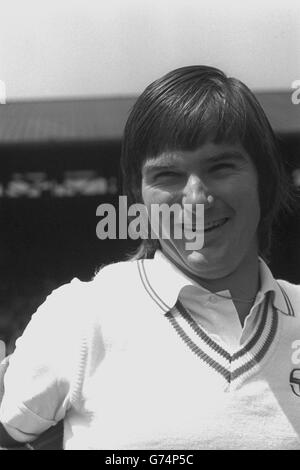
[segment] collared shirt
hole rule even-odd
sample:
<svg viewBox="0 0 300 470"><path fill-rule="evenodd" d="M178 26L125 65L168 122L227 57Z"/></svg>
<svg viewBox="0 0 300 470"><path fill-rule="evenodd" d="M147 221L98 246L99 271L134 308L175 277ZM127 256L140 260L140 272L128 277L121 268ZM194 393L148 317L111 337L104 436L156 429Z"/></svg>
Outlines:
<svg viewBox="0 0 300 470"><path fill-rule="evenodd" d="M188 287L195 287L199 296L211 295L184 276L158 252L155 259L118 263L105 267L89 284L77 280L56 290L37 311L18 342L5 377L5 392L0 410L0 420L12 437L23 442L33 439L58 421L64 418L64 449L171 449L300 449L300 386L299 382L300 360L299 344L300 332L300 288L284 281L276 282L266 270L261 271L262 294L268 301L256 300L264 305L261 312L252 308L258 324L245 344L233 353L212 339L213 334L222 342L224 333L215 318L220 318L222 313L216 308L216 316L211 321L208 309L200 315L206 329L215 328L209 335L186 313L177 300ZM250 313L243 331L250 325ZM230 318L237 314L232 309Z"/></svg>
<svg viewBox="0 0 300 470"><path fill-rule="evenodd" d="M260 288L253 305L242 326L229 290L220 291L216 293L212 293L188 277L158 250L155 254L153 262L147 266L148 279L154 289L161 299L171 308L179 299L194 319L215 341L226 346L227 351L233 351L237 349L247 341L257 326L267 292L272 292L272 301L274 306L282 312L288 314L288 305L282 291L265 262L260 257L259 262Z"/></svg>

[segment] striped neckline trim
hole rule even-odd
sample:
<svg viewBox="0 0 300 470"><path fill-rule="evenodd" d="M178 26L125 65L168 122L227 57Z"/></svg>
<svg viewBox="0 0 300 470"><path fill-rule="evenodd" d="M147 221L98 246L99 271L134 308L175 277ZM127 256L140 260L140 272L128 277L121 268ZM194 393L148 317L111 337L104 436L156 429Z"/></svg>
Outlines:
<svg viewBox="0 0 300 470"><path fill-rule="evenodd" d="M289 298L282 286L281 286L278 281L277 284L279 287L285 300L288 312L287 315L295 317L295 313L293 307Z"/></svg>
<svg viewBox="0 0 300 470"><path fill-rule="evenodd" d="M270 310L270 295L268 295L265 301L261 319L255 332L248 342L240 349L233 354L231 354L208 336L204 330L195 322L189 313L179 301L174 308L169 311L166 316L177 333L191 351L199 357L203 361L223 376L227 383L231 383L242 378L245 374L254 373L267 353L276 335L278 327L278 312L273 306Z"/></svg>
<svg viewBox="0 0 300 470"><path fill-rule="evenodd" d="M144 260L137 260L138 268L140 277L144 287L148 294L166 315L165 315L179 336L184 342L190 350L222 376L228 384L239 380L250 373L254 373L265 356L274 340L278 329L278 311L273 305L271 299L271 292L267 292L264 303L260 306L263 310L258 326L249 340L243 347L232 354L211 338L195 321L179 300L174 307L170 308L156 292L150 283L144 265ZM283 292L287 305L291 305L287 295ZM294 311L289 309L289 315L293 315Z"/></svg>
<svg viewBox="0 0 300 470"><path fill-rule="evenodd" d="M142 282L145 289L149 295L160 308L161 309L166 313L170 311L170 306L167 305L156 292L153 288L149 281L145 268L144 263L144 259L137 261L138 268L140 277Z"/></svg>

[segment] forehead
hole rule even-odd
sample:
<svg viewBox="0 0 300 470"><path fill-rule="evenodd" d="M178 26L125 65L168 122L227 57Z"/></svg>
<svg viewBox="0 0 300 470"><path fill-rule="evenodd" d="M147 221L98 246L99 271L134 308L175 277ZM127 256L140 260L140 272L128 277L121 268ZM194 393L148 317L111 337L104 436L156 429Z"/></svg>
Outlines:
<svg viewBox="0 0 300 470"><path fill-rule="evenodd" d="M173 166L208 164L226 160L233 160L237 162L246 162L251 163L251 158L245 150L240 144L218 144L208 143L195 150L189 151L182 150L166 151L154 157L148 157L143 164L143 170L144 172L152 169L164 167L175 167Z"/></svg>

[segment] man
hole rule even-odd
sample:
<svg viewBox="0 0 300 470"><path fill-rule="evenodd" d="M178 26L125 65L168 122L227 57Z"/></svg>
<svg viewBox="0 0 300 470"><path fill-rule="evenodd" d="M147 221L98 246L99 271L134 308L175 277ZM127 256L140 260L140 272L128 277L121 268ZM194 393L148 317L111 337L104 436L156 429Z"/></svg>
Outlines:
<svg viewBox="0 0 300 470"><path fill-rule="evenodd" d="M179 205L180 211L172 219L169 236L143 240L138 252L130 261L111 265L101 270L92 282L86 284L76 281L56 291L35 315L17 346L6 375L4 397L0 413L0 418L7 433L18 441L31 440L62 418L65 424L64 449L300 449L299 367L297 349L300 338L300 288L283 281L275 281L264 260L269 252L272 226L281 211L291 207L291 198L272 130L255 97L244 84L211 67L191 66L173 71L151 84L137 100L125 128L122 162L125 190L131 201L144 204L150 215L153 204ZM199 228L195 216L198 204L204 207L204 246L190 251L185 243ZM181 238L174 237L175 228L182 225L188 210L193 214ZM19 380L23 380L22 389L15 389ZM161 228L166 224L162 217Z"/></svg>

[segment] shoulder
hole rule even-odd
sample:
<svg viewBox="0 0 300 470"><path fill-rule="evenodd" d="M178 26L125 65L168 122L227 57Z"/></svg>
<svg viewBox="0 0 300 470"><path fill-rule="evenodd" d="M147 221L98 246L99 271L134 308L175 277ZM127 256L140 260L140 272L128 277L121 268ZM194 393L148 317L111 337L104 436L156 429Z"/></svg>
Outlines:
<svg viewBox="0 0 300 470"><path fill-rule="evenodd" d="M121 293L129 293L137 285L138 273L137 263L133 261L115 263L102 267L90 281L85 282L75 278L70 282L56 289L51 293L33 316L32 320L38 319L45 325L51 323L55 329L60 330L70 329L71 324L73 331L77 327L81 330L83 322L86 325L95 320L95 311L97 318L100 311L105 311L104 307L108 303L116 302L122 297Z"/></svg>
<svg viewBox="0 0 300 470"><path fill-rule="evenodd" d="M126 322L134 321L136 313L140 311L140 307L153 303L145 289L139 270L139 261L134 260L108 264L99 270L92 280L85 282L75 278L70 282L54 290L33 315L26 329L26 337L35 342L40 341L42 346L43 341L47 340L46 336L57 344L65 344L66 340L74 346L91 341L95 335L105 334L113 328L120 327ZM16 341L23 342L22 338Z"/></svg>
<svg viewBox="0 0 300 470"><path fill-rule="evenodd" d="M285 280L279 279L277 279L277 281L281 287L285 290L287 294L289 294L293 296L300 297L300 284L295 284Z"/></svg>
<svg viewBox="0 0 300 470"><path fill-rule="evenodd" d="M89 284L94 287L98 286L107 282L124 283L130 282L131 279L135 279L138 274L138 261L133 260L131 261L125 261L113 263L100 268L93 279Z"/></svg>
<svg viewBox="0 0 300 470"><path fill-rule="evenodd" d="M114 288L123 288L134 281L138 275L137 263L134 261L127 261L114 263L101 267L95 275L90 281L82 281L76 278L75 278L70 282L54 290L48 297L46 302L53 304L60 304L60 307L67 306L69 311L73 308L76 310L79 306L86 305L86 302L93 302L107 294L114 292Z"/></svg>
<svg viewBox="0 0 300 470"><path fill-rule="evenodd" d="M298 284L294 284L285 280L278 279L277 282L281 288L282 291L284 296L287 297L287 302L291 304L296 317L300 317L300 285Z"/></svg>
<svg viewBox="0 0 300 470"><path fill-rule="evenodd" d="M101 306L110 305L109 312L118 312L120 306L124 312L124 308L130 308L135 303L139 304L145 294L143 284L140 273L140 261L134 260L110 264L100 269L100 270L89 284L89 302L91 302L95 305L100 301ZM105 311L103 311L103 315L105 315Z"/></svg>

